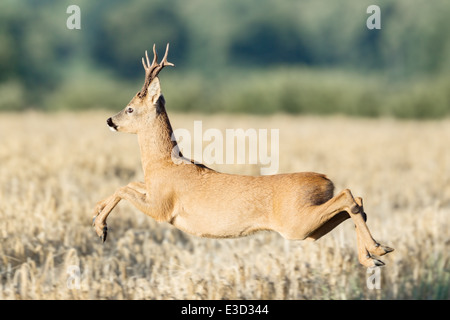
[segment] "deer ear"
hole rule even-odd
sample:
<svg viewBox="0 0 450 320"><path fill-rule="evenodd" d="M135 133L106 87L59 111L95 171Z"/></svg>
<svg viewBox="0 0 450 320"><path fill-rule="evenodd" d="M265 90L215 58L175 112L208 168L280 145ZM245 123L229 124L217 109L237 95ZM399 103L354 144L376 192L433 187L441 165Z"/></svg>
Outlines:
<svg viewBox="0 0 450 320"><path fill-rule="evenodd" d="M155 105L161 95L160 81L159 81L158 77L155 77L149 85L148 87L147 94L147 98L146 96L147 101L153 105Z"/></svg>

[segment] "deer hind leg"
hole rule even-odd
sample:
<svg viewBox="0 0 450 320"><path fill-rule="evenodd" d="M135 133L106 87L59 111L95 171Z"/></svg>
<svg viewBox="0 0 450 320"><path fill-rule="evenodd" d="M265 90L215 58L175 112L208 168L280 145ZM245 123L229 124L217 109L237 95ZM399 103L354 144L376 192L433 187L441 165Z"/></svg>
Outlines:
<svg viewBox="0 0 450 320"><path fill-rule="evenodd" d="M366 218L361 222L361 217L354 217L358 220L358 224L355 224L357 235L358 246L360 247L364 244L365 253L364 251L366 257L369 253L377 256L381 256L393 251L394 249L380 244L375 241L370 234L370 232L365 222ZM364 217L366 216L364 212L363 201L361 197L353 198L357 204L360 208L360 213L364 213ZM364 242L363 237L369 238L369 242Z"/></svg>
<svg viewBox="0 0 450 320"><path fill-rule="evenodd" d="M289 239L310 239L315 240L321 237L333 229L342 222L351 217L356 226L356 230L358 243L358 255L360 263L367 267L371 267L383 264L382 262L372 257L369 253L376 255L382 255L394 250L388 247L379 245L372 237L365 221L366 216L363 210L361 198L354 199L349 189L345 189L340 193L323 204L309 208L295 215L295 220L288 228L284 228L282 235Z"/></svg>
<svg viewBox="0 0 450 320"><path fill-rule="evenodd" d="M131 182L127 186L119 188L114 194L103 200L98 202L94 209L94 215L92 224L98 236L101 237L103 242L106 240L107 232L107 227L106 220L108 216L115 207L120 201L121 199L125 199L129 200L139 208L139 203L145 206L145 198L146 194L145 184L141 182Z"/></svg>
<svg viewBox="0 0 450 320"><path fill-rule="evenodd" d="M342 222L350 218L350 216L347 212L343 211L333 217L322 226L309 235L305 240L311 240L315 241L329 232ZM383 262L371 256L367 250L363 242L359 232L356 229L357 243L358 259L362 265L367 266L380 266L385 264Z"/></svg>
<svg viewBox="0 0 450 320"><path fill-rule="evenodd" d="M310 240L314 241L317 240L331 231L337 226L344 221L350 218L350 215L345 211L343 211L338 213L329 220L324 224L314 231L307 236L306 240Z"/></svg>

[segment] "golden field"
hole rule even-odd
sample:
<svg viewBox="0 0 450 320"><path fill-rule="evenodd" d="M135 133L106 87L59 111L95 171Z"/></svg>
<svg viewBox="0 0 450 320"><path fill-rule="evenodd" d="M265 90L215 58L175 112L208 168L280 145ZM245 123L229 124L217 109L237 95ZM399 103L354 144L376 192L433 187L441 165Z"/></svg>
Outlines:
<svg viewBox="0 0 450 320"><path fill-rule="evenodd" d="M358 263L355 231L350 219L316 242L289 242L276 233L262 232L246 238L217 240L197 238L183 233L169 225L157 223L127 203L122 201L108 218L108 239L103 245L92 229L91 222L95 203L113 193L115 189L131 181L143 179L136 136L109 132L104 121L115 112L100 111L82 113L44 113L0 114L0 299L449 299L450 279L449 255L450 239L450 120L430 121L402 121L390 119L367 119L336 117L306 117L281 115L262 117L235 115L200 115L170 114L173 127L192 129L194 120L202 120L203 128L217 128L223 132L228 128L279 129L279 172L314 171L327 174L335 183L336 191L349 187L354 195L363 197L369 227L375 239L396 249L380 259L387 263L379 272L379 289L368 287L367 282L372 273ZM216 169L232 173L255 174L259 172L258 165L211 165Z"/></svg>

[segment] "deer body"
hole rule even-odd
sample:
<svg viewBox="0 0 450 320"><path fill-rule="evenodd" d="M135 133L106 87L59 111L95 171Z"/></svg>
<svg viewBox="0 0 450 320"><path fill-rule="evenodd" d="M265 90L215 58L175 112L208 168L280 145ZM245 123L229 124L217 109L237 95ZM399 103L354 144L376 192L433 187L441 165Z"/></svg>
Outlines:
<svg viewBox="0 0 450 320"><path fill-rule="evenodd" d="M272 230L282 232L283 222L294 216L304 207L323 202L331 198L332 192L324 195L331 194L329 198L325 198L321 193L316 194L307 181L316 181L315 188L319 183L326 189L333 185L321 175L309 174L301 174L265 176L257 177L234 175L220 173L204 168L199 168L194 164L182 164L180 168L166 168L158 172L163 176L182 176L175 181L168 181L164 178L151 180L145 189L150 191L147 197L151 201L158 202L162 200L159 196L163 193L163 201L167 210L162 221L169 222L179 229L191 234L204 237L225 238L244 236L260 230ZM303 239L307 237L307 232L301 233L299 228L297 235L293 238ZM164 184L163 191L158 188Z"/></svg>
<svg viewBox="0 0 450 320"><path fill-rule="evenodd" d="M154 59L151 66L146 52L146 62L142 60L146 74L144 86L130 102L125 109L106 121L111 130L137 134L140 150L145 182L133 182L124 187L119 188L114 194L98 203L95 208L93 225L98 235L105 241L107 233L106 220L109 214L121 199L129 200L136 208L158 221L169 223L183 231L201 237L228 238L245 236L261 230L269 230L278 232L287 239L300 240L306 239L317 240L345 220L351 217L356 227L359 261L366 266L384 265L381 261L371 255L384 255L394 249L379 245L372 237L365 223L366 217L362 207L362 198L354 198L348 188L333 198L334 184L324 175L310 172L261 176L248 176L220 173L183 157L172 137L173 132L166 110L157 75L164 66L173 64L167 62L168 45L162 63L157 64L157 56L154 46Z"/></svg>

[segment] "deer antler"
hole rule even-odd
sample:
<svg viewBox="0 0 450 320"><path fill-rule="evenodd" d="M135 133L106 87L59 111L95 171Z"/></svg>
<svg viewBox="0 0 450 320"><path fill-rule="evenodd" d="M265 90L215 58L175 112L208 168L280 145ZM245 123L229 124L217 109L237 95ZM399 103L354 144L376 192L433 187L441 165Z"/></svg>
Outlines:
<svg viewBox="0 0 450 320"><path fill-rule="evenodd" d="M158 57L156 51L155 44L153 45L153 49L154 57L151 65L150 66L147 50L145 51L145 55L146 61L142 57L142 63L145 70L145 79L144 86L138 94L141 98L145 96L147 92L148 87L154 78L156 78L161 70L166 66L174 66L174 64L167 61L167 57L169 48L169 42L166 47L165 55L160 63L157 62Z"/></svg>

